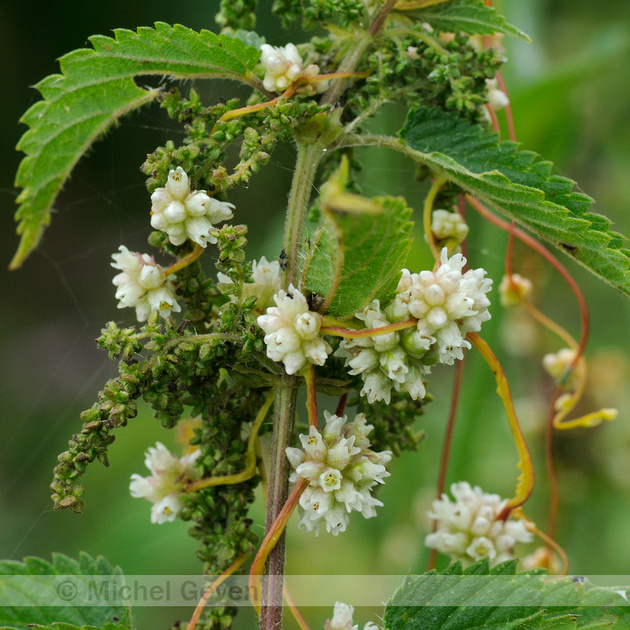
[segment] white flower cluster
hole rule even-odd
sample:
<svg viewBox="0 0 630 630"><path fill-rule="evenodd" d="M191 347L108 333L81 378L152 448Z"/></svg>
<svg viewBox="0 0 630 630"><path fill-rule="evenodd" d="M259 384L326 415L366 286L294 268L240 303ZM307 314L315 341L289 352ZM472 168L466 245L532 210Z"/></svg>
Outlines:
<svg viewBox="0 0 630 630"><path fill-rule="evenodd" d="M491 318L488 308L490 302L486 295L492 285L492 280L485 277L485 270L480 268L462 273L466 260L460 253L448 258L446 247L441 252L440 263L436 271L422 271L418 274L412 274L404 268L397 290L397 294L392 310L397 320L413 317L418 319L417 328L419 335L418 339L424 340L428 352L437 351L437 361L451 366L455 359L463 359L463 349L472 347L464 338L467 333L479 331L482 323Z"/></svg>
<svg viewBox="0 0 630 630"><path fill-rule="evenodd" d="M274 296L276 307L267 308L266 313L258 317L257 322L266 334L264 340L267 347L267 356L273 360L284 363L287 374L294 374L308 362L317 365L324 365L328 355L332 350L331 346L319 335L322 319L320 314L309 310L307 299L290 284L288 292L281 290Z"/></svg>
<svg viewBox="0 0 630 630"><path fill-rule="evenodd" d="M346 365L351 368L350 374L360 374L364 383L361 395L365 395L370 403L380 400L390 403L392 387L399 391L406 391L415 400L422 399L426 394L422 376L429 373L430 369L422 360L431 343L431 338L423 337L415 328L401 331L342 341L334 356L346 358ZM379 301L375 300L361 312L354 315L364 322L367 329L380 328L391 324L394 320L393 305L381 311Z"/></svg>
<svg viewBox="0 0 630 630"><path fill-rule="evenodd" d="M371 490L375 485L384 483L383 478L389 476L385 466L391 459L391 451L376 453L371 450L368 437L374 426L367 424L364 414L358 414L352 423L347 423L347 418L325 413L326 424L321 433L311 425L308 435L299 435L303 449L289 447L285 452L294 471L289 479L294 482L303 477L310 482L299 501L302 517L299 526L318 535L321 522L325 523L327 531L335 535L346 530L349 519L348 514L354 510L361 512L366 519L376 516L375 507L384 505L371 496Z"/></svg>
<svg viewBox="0 0 630 630"><path fill-rule="evenodd" d="M311 64L304 68L304 63L295 45L290 43L283 47L276 47L266 44L261 45L261 62L266 72L263 81L264 88L270 92L282 93L299 78L313 78L319 74L319 67L315 64ZM298 93L310 94L325 89L327 82L318 82L317 89L307 83L299 89Z"/></svg>
<svg viewBox="0 0 630 630"><path fill-rule="evenodd" d="M243 283L243 300L252 296L256 296L256 307L260 310L266 309L274 303L274 295L280 291L282 279L280 265L278 261L269 262L264 256L258 261L252 261L252 275L253 283ZM231 278L225 274L218 272L218 280L223 283L232 284ZM230 299L235 300L235 296L232 295Z"/></svg>
<svg viewBox="0 0 630 630"><path fill-rule="evenodd" d="M498 82L496 78L491 79L486 79L487 95L488 101L491 107L496 111L506 108L509 104L509 99L505 92L498 87Z"/></svg>
<svg viewBox="0 0 630 630"><path fill-rule="evenodd" d="M452 212L442 209L433 210L432 217L431 231L439 241L446 241L452 247L461 243L468 236L469 228L462 217L458 212Z"/></svg>
<svg viewBox="0 0 630 630"><path fill-rule="evenodd" d="M462 561L466 565L487 557L491 566L513 558L512 549L516 543L526 543L531 541L533 536L522 521L497 519L507 502L495 494L484 493L479 487L472 488L466 481L451 485L451 492L455 499L453 503L445 493L440 500L434 501L429 517L437 520L437 531L426 536L425 543L427 547L434 548L456 560Z"/></svg>
<svg viewBox="0 0 630 630"><path fill-rule="evenodd" d="M123 272L113 278L113 284L118 287L115 296L119 300L118 308L135 307L138 321L146 321L151 311L158 310L163 317L167 317L171 312L178 312L182 310L176 300L174 287L167 277L163 268L159 265L147 254L141 254L129 251L126 247L121 245L118 253L111 255L114 260L110 266Z"/></svg>
<svg viewBox="0 0 630 630"><path fill-rule="evenodd" d="M358 630L358 624L353 625L353 619L354 607L341 602L336 602L334 608L333 616L332 620L327 619L325 623L324 630ZM376 630L377 626L371 622L367 622L363 630Z"/></svg>
<svg viewBox="0 0 630 630"><path fill-rule="evenodd" d="M209 234L209 230L213 225L231 218L234 205L226 202L221 202L211 197L204 191L190 191L190 185L188 176L181 166L176 169L170 170L166 186L156 189L151 196L152 205L151 214L151 224L153 228L167 233L170 241L174 245L180 245L189 239L201 246L206 248L207 242L216 243L217 239Z"/></svg>
<svg viewBox="0 0 630 630"><path fill-rule="evenodd" d="M181 497L185 487L189 482L197 480L199 476L193 465L202 451L198 449L192 453L179 458L171 453L164 445L158 442L154 448L150 447L146 452L145 464L151 473L151 477L143 477L137 474L132 474L129 488L132 498L144 498L153 503L151 510L151 522L160 524L169 521L174 521L183 506Z"/></svg>

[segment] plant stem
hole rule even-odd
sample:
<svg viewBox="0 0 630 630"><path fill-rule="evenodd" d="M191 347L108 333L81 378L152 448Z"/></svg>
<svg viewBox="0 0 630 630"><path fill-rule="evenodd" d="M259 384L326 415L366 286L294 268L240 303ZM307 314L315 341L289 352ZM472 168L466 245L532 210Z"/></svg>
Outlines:
<svg viewBox="0 0 630 630"><path fill-rule="evenodd" d="M322 153L321 148L316 144L297 143L298 150L296 167L289 196L284 236L284 251L287 261L285 288L291 283L295 286L298 276L298 262L308 204L318 161Z"/></svg>
<svg viewBox="0 0 630 630"><path fill-rule="evenodd" d="M297 392L297 380L295 376L285 374L275 392L274 423L267 508L266 528L268 532L279 515L288 498L288 481L290 465L284 451L290 444L295 415ZM264 580L261 598L261 607L260 630L282 630L282 611L285 551L285 537L284 532L269 555L265 572L268 578Z"/></svg>

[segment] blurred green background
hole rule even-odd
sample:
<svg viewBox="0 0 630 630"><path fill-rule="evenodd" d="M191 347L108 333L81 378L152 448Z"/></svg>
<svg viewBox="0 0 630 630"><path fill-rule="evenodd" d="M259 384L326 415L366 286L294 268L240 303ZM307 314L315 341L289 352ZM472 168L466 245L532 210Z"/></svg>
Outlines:
<svg viewBox="0 0 630 630"><path fill-rule="evenodd" d="M111 469L94 464L85 477L87 508L82 515L52 511L48 487L56 457L79 426L79 412L91 405L101 384L116 373L116 366L94 346L101 327L112 318L132 325L132 313L116 310L109 256L122 244L146 252L148 199L139 167L148 152L171 137L176 143L182 134L155 105L125 120L82 160L56 205L53 220L40 247L18 272L5 271L17 244L12 216L15 209L13 178L21 157L13 148L26 128L16 121L39 97L30 86L58 69L56 58L87 43L86 36L163 21L213 29L217 2L194 0L139 2L4 2L0 6L0 42L2 62L0 205L3 303L0 320L0 558L49 557L51 552L103 554L129 574L198 573L199 565L183 522L151 526L148 503L131 499L127 490L130 473L143 473L143 451L158 440L174 445L174 436L157 425L145 408L128 428L120 431L111 451ZM534 44L507 41L506 77L513 105L518 139L555 163L559 172L579 181L581 189L597 199L596 210L612 218L618 230L629 234L630 157L630 4L625 0L503 0L501 9L509 20L533 36ZM592 315L592 336L588 351L592 383L581 411L615 405L621 410L616 422L590 431L580 430L556 438L562 498L558 537L570 556L572 573L630 575L630 301L562 257L585 291ZM424 515L432 500L453 372L443 368L430 377L430 390L435 397L421 423L428 436L417 453L407 453L391 467L392 476L378 496L385 504L374 521L352 518L345 536L310 538L289 525L289 573L399 573L424 571L427 554L421 543L429 525ZM471 353L467 364L448 482L464 479L507 497L514 490L516 456L488 368ZM497 350L507 370L539 473L538 485L526 513L544 527L547 495L542 456L545 403L553 388L540 369L541 356L562 346L517 311L506 313L495 298L492 321L484 326L484 336ZM238 220L250 225L249 256L275 258L280 249L283 212L293 160L292 147L285 146L247 191L235 191L229 200L236 204ZM517 270L536 279L536 304L578 336L579 318L571 292L537 257L517 246ZM366 153L365 194L405 194L412 208L420 208L423 189L413 182L414 167L392 155ZM471 216L471 265L485 267L499 281L506 237ZM190 610L139 609L140 627L167 628L173 620L190 616ZM298 40L300 34L282 32L262 1L258 30L274 45ZM207 102L235 94L230 84L199 84ZM428 261L421 235L409 265L414 269ZM375 124L394 129L400 112L393 106ZM316 629L331 614L332 609L313 609L308 619ZM377 620L363 610L354 621ZM264 513L258 503L253 514L260 524ZM247 612L239 627L252 626Z"/></svg>

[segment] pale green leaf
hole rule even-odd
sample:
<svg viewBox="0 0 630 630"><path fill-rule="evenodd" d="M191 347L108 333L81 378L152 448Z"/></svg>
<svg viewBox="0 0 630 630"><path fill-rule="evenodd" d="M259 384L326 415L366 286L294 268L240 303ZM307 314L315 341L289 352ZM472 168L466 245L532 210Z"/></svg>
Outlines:
<svg viewBox="0 0 630 630"><path fill-rule="evenodd" d="M350 318L376 298L385 306L392 300L411 244L410 236L412 224L409 220L412 212L402 197L378 197L369 200L359 196L346 193L343 189L343 175L338 176L342 183L333 179L324 188L322 199L323 220L314 240L313 247L308 256L305 272L305 289L325 298L323 310L340 319Z"/></svg>
<svg viewBox="0 0 630 630"><path fill-rule="evenodd" d="M431 25L435 30L443 32L455 32L459 31L474 35L491 35L495 33L501 33L513 36L522 40L531 41L527 35L517 28L510 24L492 7L486 6L482 0L452 0L452 1L434 5L415 12L416 17Z"/></svg>
<svg viewBox="0 0 630 630"><path fill-rule="evenodd" d="M157 22L154 28L139 28L136 32L123 29L114 31L115 37L94 36L90 38L93 48L77 50L62 57L60 63L62 74L48 76L36 86L43 98L29 109L20 120L30 126L16 147L26 154L18 170L15 184L23 189L17 200L21 205L16 214L21 241L10 267L16 268L36 246L44 229L49 222L52 204L77 162L93 143L123 116L154 99L159 93L159 89L143 89L136 84L134 77L152 75L182 79L201 78L225 78L243 81L259 88L260 81L252 73L261 51L235 38L206 31L196 32L179 25L172 26Z"/></svg>
<svg viewBox="0 0 630 630"><path fill-rule="evenodd" d="M119 568L114 568L102 557L94 558L82 552L77 560L61 554L54 554L50 563L35 557L27 558L22 562L0 560L0 630L6 628L53 627L57 630L73 630L77 627L89 630L93 627L108 630L120 630L133 627L130 607L114 598L124 583L124 578ZM96 586L94 591L90 591L91 580Z"/></svg>
<svg viewBox="0 0 630 630"><path fill-rule="evenodd" d="M528 573L516 574L516 560L501 564L490 571L487 560L482 560L463 571L460 563L453 564L439 574L433 571L419 576L408 576L403 584L387 603L384 615L384 630L493 630L497 629L522 630L567 630L593 628L627 628L630 620L630 605L620 589L597 587L572 578L553 578L541 573Z"/></svg>
<svg viewBox="0 0 630 630"><path fill-rule="evenodd" d="M552 164L531 151L520 150L517 143L499 140L497 134L448 112L435 109L421 109L411 113L400 135L407 146L402 149L410 156L456 184L484 203L496 209L575 259L601 278L624 293L630 295L630 261L627 240L624 236L609 229L612 222L605 217L589 211L593 201L587 195L574 191L575 182L552 173Z"/></svg>

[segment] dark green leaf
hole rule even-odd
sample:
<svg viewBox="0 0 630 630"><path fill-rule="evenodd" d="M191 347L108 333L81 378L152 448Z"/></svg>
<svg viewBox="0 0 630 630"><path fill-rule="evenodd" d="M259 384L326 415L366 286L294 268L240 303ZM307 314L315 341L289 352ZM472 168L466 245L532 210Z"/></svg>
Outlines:
<svg viewBox="0 0 630 630"><path fill-rule="evenodd" d="M89 38L94 48L77 50L62 57L60 61L62 74L48 76L36 86L44 98L29 109L20 120L30 127L22 137L17 148L27 154L18 170L15 184L23 189L17 200L21 205L16 214L22 241L10 266L17 267L36 246L44 229L49 222L52 204L77 162L93 143L123 116L154 99L161 90L140 88L134 81L134 76L151 75L188 79L195 78L224 78L240 80L258 87L260 82L251 73L260 56L259 50L244 43L239 39L204 31L196 32L179 25L172 26L157 22L154 28L139 28L137 32L123 29L115 30L115 38L96 36Z"/></svg>
<svg viewBox="0 0 630 630"><path fill-rule="evenodd" d="M387 603L384 616L385 630L494 630L500 628L514 630L564 630L586 628L627 628L630 621L630 604L620 589L596 587L572 578L555 578L537 572L516 574L516 561L504 563L490 570L487 561L483 560L463 571L460 563L453 564L441 573L430 572L424 575L407 577L400 588Z"/></svg>
<svg viewBox="0 0 630 630"><path fill-rule="evenodd" d="M121 630L132 627L131 611L128 605L116 599L124 580L121 570L113 567L102 557L94 558L81 552L78 561L62 554L54 554L51 564L39 558L26 558L24 562L0 561L0 630L7 628L25 629L29 627L45 628L53 627L57 630L74 630L78 627L90 630L94 627L109 630ZM90 580L96 576L107 578L102 589L102 581L96 581L90 592Z"/></svg>
<svg viewBox="0 0 630 630"><path fill-rule="evenodd" d="M513 36L527 41L531 41L527 35L515 27L506 22L504 18L492 7L486 6L482 0L452 0L452 1L434 5L415 12L422 21L431 25L435 30L443 32L453 32L460 31L474 35L491 35L495 33L501 33Z"/></svg>
<svg viewBox="0 0 630 630"><path fill-rule="evenodd" d="M411 211L402 197L377 197L371 200L344 192L343 172L334 177L324 188L322 198L323 224L316 234L313 247L307 260L305 289L309 292L317 293L325 298L324 310L340 319L350 318L376 298L385 306L392 300L411 245L410 235L412 224L409 220Z"/></svg>
<svg viewBox="0 0 630 630"><path fill-rule="evenodd" d="M575 259L601 278L624 293L630 295L630 263L627 240L623 235L610 231L610 222L607 218L589 211L593 201L587 195L574 191L575 184L572 180L552 174L552 163L542 160L535 152L520 150L517 143L499 140L496 134L457 116L437 109L421 109L411 113L400 135L410 149L405 151L408 155L446 177L486 204L495 208Z"/></svg>

